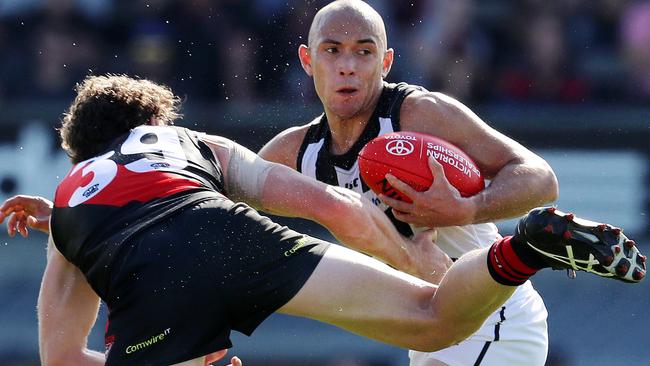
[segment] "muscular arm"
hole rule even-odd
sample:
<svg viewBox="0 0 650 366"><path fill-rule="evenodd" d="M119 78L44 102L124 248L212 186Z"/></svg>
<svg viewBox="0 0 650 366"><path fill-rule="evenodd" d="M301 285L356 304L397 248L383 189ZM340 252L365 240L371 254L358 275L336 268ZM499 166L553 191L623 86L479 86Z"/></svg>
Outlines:
<svg viewBox="0 0 650 366"><path fill-rule="evenodd" d="M41 361L42 365L75 365L86 366L103 365L105 361L103 354L87 349L87 337L96 319L99 305L99 299L86 281L82 273L58 252L50 238L48 245L47 263L38 300L39 342Z"/></svg>
<svg viewBox="0 0 650 366"><path fill-rule="evenodd" d="M209 136L204 139L211 147L224 168L224 174L227 190L237 192L236 197L264 211L274 214L291 217L301 217L315 221L327 228L338 240L356 250L370 254L401 270L432 281L438 281L444 271L435 261L441 261L442 253L435 252L435 248L425 248L425 239L418 245L408 242L396 230L388 218L367 199L353 191L324 184L301 174L283 165L266 161L243 147L221 137ZM431 255L420 255L426 252ZM452 263L444 262L446 266Z"/></svg>
<svg viewBox="0 0 650 366"><path fill-rule="evenodd" d="M304 126L292 127L278 134L263 146L258 153L260 157L266 160L284 165L294 170L297 170L297 158L300 147L308 129L309 125L302 125Z"/></svg>
<svg viewBox="0 0 650 366"><path fill-rule="evenodd" d="M426 226L436 226L459 225L486 222L520 216L532 208L556 199L558 194L558 185L554 172L544 160L520 144L492 128L484 122L466 106L454 99L439 93L419 93L408 96L401 108L401 118L402 129L427 133L440 137L456 145L473 158L485 176L491 180L490 185L477 195L466 199L448 192L438 192L428 191L417 197L416 204L408 208L414 214L400 217L406 221ZM400 212L406 206L399 206Z"/></svg>

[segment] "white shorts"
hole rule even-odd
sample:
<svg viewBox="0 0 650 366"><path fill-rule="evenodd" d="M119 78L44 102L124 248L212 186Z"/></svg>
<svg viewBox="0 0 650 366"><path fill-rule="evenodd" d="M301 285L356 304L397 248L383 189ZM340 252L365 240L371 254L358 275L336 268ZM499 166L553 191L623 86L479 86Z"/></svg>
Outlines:
<svg viewBox="0 0 650 366"><path fill-rule="evenodd" d="M426 353L415 351L409 351L410 366L427 366L445 364L449 366L466 366L470 365L493 366L514 365L541 366L545 364L548 350L547 313L543 300L528 280L524 285L520 286L502 308L490 316L479 330L463 342L445 349L436 352Z"/></svg>

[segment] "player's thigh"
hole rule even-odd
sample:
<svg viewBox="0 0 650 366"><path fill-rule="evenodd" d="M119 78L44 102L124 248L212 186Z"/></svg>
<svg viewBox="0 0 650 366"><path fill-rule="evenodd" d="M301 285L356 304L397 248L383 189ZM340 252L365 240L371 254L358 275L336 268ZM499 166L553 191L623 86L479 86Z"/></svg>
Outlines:
<svg viewBox="0 0 650 366"><path fill-rule="evenodd" d="M430 301L436 290L435 286L407 274L395 270L371 257L337 245L331 245L310 277L297 294L278 311L283 313L311 318L332 324L357 333L383 341L405 346L412 341L411 335L428 331L433 317L430 307Z"/></svg>

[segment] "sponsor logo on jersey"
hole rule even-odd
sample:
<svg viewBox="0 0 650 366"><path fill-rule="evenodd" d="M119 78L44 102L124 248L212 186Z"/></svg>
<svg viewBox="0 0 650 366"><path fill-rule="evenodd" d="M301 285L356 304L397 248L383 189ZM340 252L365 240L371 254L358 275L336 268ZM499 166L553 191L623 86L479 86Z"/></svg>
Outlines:
<svg viewBox="0 0 650 366"><path fill-rule="evenodd" d="M168 168L172 165L171 164L163 162L158 162L150 164L150 167L153 168L157 169L162 168Z"/></svg>
<svg viewBox="0 0 650 366"><path fill-rule="evenodd" d="M99 184L94 184L83 192L82 195L87 198L89 198L91 195L99 190Z"/></svg>
<svg viewBox="0 0 650 366"><path fill-rule="evenodd" d="M284 256L288 257L293 254L299 249L305 245L307 241L307 239L305 238L301 238L297 240L296 239L295 245L290 249L284 252Z"/></svg>
<svg viewBox="0 0 650 366"><path fill-rule="evenodd" d="M165 337L171 333L171 328L166 328L162 333L155 335L144 341L133 345L127 346L125 350L126 354L130 354L141 350L159 342L164 341Z"/></svg>
<svg viewBox="0 0 650 366"><path fill-rule="evenodd" d="M359 186L360 179L357 177L348 182L345 182L344 185L345 188L349 189L353 189Z"/></svg>
<svg viewBox="0 0 650 366"><path fill-rule="evenodd" d="M393 155L400 156L404 156L410 154L414 151L414 147L411 142L404 140L401 139L397 140L392 140L386 144L386 151Z"/></svg>

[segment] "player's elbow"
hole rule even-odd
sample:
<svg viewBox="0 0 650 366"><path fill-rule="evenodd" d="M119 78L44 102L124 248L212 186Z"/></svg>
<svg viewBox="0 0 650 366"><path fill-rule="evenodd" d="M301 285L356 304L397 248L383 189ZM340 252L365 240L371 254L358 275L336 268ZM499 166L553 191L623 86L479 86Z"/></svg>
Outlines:
<svg viewBox="0 0 650 366"><path fill-rule="evenodd" d="M542 199L542 203L546 203L554 201L559 198L559 185L557 177L551 167L545 164L547 168L542 172L543 182L544 192L544 196Z"/></svg>
<svg viewBox="0 0 650 366"><path fill-rule="evenodd" d="M550 165L540 157L535 156L526 160L520 161L520 167L515 169L515 175L524 177L523 184L525 184L526 189L529 194L528 198L530 205L540 205L555 201L559 196L559 185L557 177Z"/></svg>
<svg viewBox="0 0 650 366"><path fill-rule="evenodd" d="M559 197L559 184L557 178L553 172L550 173L552 173L552 177L550 180L549 188L550 192L550 201L554 201L558 199Z"/></svg>

